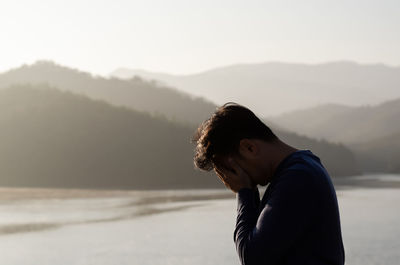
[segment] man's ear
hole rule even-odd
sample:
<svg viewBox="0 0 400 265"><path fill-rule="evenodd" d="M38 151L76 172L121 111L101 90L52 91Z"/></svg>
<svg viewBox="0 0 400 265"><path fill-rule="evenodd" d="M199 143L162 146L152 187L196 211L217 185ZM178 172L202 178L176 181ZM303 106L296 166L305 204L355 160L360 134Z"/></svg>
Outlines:
<svg viewBox="0 0 400 265"><path fill-rule="evenodd" d="M239 145L239 151L241 155L247 158L254 158L254 156L257 156L259 152L259 147L255 141L251 139L245 138L243 139L241 139Z"/></svg>

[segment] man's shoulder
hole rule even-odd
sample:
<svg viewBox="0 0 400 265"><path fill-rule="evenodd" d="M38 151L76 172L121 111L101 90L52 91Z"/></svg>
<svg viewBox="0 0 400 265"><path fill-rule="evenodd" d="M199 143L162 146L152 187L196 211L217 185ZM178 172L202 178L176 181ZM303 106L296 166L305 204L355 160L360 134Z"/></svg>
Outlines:
<svg viewBox="0 0 400 265"><path fill-rule="evenodd" d="M332 201L332 196L334 196L334 188L332 183L328 174L319 161L314 158L296 154L295 158L294 156L282 166L278 174L271 182L268 187L268 192L263 202L271 204L271 203L275 203L279 200L288 200L295 204L295 201L303 203L303 207L307 207L307 209L319 209L323 206L325 201ZM271 201L268 201L273 198L275 198Z"/></svg>
<svg viewBox="0 0 400 265"><path fill-rule="evenodd" d="M286 160L282 166L280 172L277 174L284 174L296 172L298 173L317 174L328 174L323 166L319 157L314 154L309 150L298 150L290 155Z"/></svg>
<svg viewBox="0 0 400 265"><path fill-rule="evenodd" d="M321 163L320 159L309 150L299 150L292 154L284 163L275 177L271 184L275 182L289 181L293 183L302 183L302 187L306 184L312 186L326 184L330 185L330 178L329 174Z"/></svg>

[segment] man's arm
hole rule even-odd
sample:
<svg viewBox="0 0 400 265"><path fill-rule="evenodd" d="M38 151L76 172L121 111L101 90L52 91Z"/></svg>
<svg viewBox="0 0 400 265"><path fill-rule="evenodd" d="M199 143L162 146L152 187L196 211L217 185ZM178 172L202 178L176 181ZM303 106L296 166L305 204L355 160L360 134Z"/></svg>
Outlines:
<svg viewBox="0 0 400 265"><path fill-rule="evenodd" d="M234 240L240 260L243 265L268 264L277 264L297 238L305 231L312 221L316 203L313 199L315 192L311 177L307 175L307 172L297 171L290 171L280 177L272 188L270 198L258 217L258 208L252 199L254 196L255 191L248 188L242 188L237 194L238 212L234 234Z"/></svg>

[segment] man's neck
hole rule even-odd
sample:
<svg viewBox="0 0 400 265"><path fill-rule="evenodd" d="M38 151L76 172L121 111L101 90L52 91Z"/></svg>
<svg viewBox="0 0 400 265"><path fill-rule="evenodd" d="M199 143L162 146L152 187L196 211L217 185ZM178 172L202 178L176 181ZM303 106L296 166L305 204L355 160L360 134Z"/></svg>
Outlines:
<svg viewBox="0 0 400 265"><path fill-rule="evenodd" d="M275 150L274 155L271 160L271 179L273 175L274 176L275 173L280 163L286 158L286 157L299 150L279 140L273 145Z"/></svg>

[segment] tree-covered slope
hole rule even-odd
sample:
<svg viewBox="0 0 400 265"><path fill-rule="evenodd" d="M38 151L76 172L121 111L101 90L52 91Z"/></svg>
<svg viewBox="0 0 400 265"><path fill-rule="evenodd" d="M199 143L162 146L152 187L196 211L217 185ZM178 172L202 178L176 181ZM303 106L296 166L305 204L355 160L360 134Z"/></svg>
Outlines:
<svg viewBox="0 0 400 265"><path fill-rule="evenodd" d="M324 105L314 108L287 113L270 119L283 128L303 134L313 138L322 138L329 141L347 143L345 144L362 143L392 135L400 131L400 124L399 120L400 114L400 99L387 101L378 105L356 107L352 107L336 105Z"/></svg>
<svg viewBox="0 0 400 265"><path fill-rule="evenodd" d="M47 87L15 86L0 91L0 185L18 186L113 188L181 188L222 187L216 177L194 170L192 159L193 155L193 147L190 141L193 129L169 121L163 118L157 118L145 113L122 107L116 107L100 101L95 101L83 96L61 91Z"/></svg>
<svg viewBox="0 0 400 265"><path fill-rule="evenodd" d="M138 110L147 111L154 114L166 116L169 119L185 123L197 124L204 119L215 110L215 105L205 100L168 87L158 85L154 82L145 81L139 78L134 78L127 80L122 80L115 78L105 78L97 76L92 76L91 74L55 64L55 63L47 61L40 61L34 64L23 66L0 74L0 88L4 88L14 84L41 84L45 83L63 90L85 95L93 99L105 100L111 104L118 106L124 106Z"/></svg>
<svg viewBox="0 0 400 265"><path fill-rule="evenodd" d="M194 169L192 158L194 145L189 141L195 130L195 126L185 126L160 117L155 117L145 112L140 112L124 107L116 107L102 101L96 101L83 96L45 86L17 85L0 90L0 163L0 185L5 186L75 187L86 188L130 188L134 189L161 188L192 188L223 187L214 173L205 173ZM356 174L357 169L350 152L344 147L314 140L294 134L277 131L278 136L299 148L309 149L319 156L333 177Z"/></svg>
<svg viewBox="0 0 400 265"><path fill-rule="evenodd" d="M375 139L367 142L351 145L351 148L356 155L358 161L361 166L365 171L374 172L391 172L400 173L400 131L388 136Z"/></svg>

